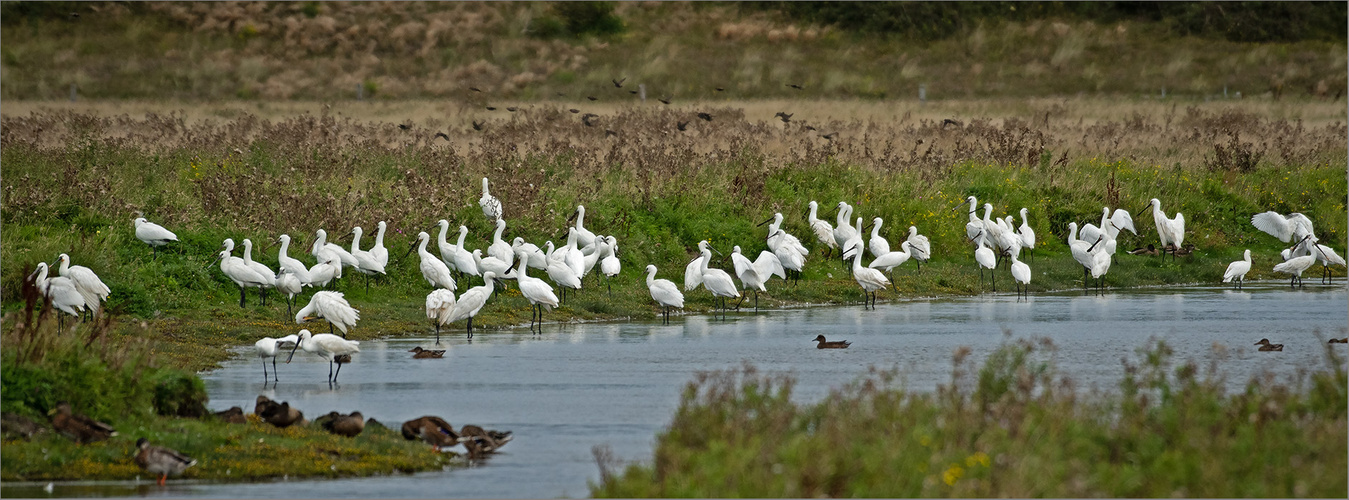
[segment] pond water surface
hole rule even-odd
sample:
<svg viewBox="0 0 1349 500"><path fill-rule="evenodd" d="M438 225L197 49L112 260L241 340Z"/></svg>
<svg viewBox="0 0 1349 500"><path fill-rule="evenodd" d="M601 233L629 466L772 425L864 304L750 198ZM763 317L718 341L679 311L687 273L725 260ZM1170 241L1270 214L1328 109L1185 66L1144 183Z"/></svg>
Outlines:
<svg viewBox="0 0 1349 500"><path fill-rule="evenodd" d="M1207 287L1154 288L1116 291L1099 297L1074 293L1044 294L1020 300L1010 295L905 301L866 310L858 306L731 313L725 321L704 316L675 317L670 325L651 323L549 324L539 336L526 331L484 333L467 342L461 330L443 337L444 359L412 360L408 348L430 345L434 339L406 337L364 342L353 363L343 368L338 387L326 384L327 362L300 351L290 365L280 365L280 387L263 389L261 364L248 346L222 368L203 374L214 411L237 405L250 411L258 394L289 402L310 416L358 410L391 426L424 415L440 415L456 426L471 423L514 432L515 439L493 458L462 468L413 475L335 480L287 480L247 484L176 481L165 487L125 482L55 484L53 496L292 497L452 497L539 498L588 496L587 481L599 480L591 447L605 445L622 461L650 460L655 436L671 420L682 387L699 371L735 368L748 361L764 372L790 372L799 380L793 397L808 403L865 374L869 366L899 369L908 389L927 392L950 380L952 354L959 346L969 346L978 361L1011 338L1049 337L1057 347L1056 367L1083 387L1114 388L1123 372L1121 358L1131 358L1154 337L1168 341L1179 359L1218 360L1233 390L1252 376L1267 370L1288 382L1302 369L1326 369L1324 338L1345 336L1349 297L1344 286L1311 286L1301 291L1276 282L1247 284L1244 291ZM853 342L847 350L817 350L811 340L818 334ZM38 484L6 484L4 496L48 496ZM1286 346L1283 352L1257 352L1253 343L1263 337Z"/></svg>

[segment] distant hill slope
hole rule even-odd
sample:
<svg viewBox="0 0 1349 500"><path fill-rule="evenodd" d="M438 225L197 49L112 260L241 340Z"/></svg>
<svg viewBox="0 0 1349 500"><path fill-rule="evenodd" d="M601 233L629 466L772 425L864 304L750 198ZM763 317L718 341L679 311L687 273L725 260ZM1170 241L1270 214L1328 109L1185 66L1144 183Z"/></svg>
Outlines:
<svg viewBox="0 0 1349 500"><path fill-rule="evenodd" d="M126 3L8 2L0 3L0 99L65 99L74 83L80 97L104 99L287 99L310 100L436 98L490 104L495 100L630 100L644 83L648 99L840 98L916 98L921 84L930 99L1000 96L1115 95L1223 96L1230 95L1334 99L1345 92L1347 50L1344 37L1325 36L1339 19L1316 24L1301 41L1253 42L1231 40L1285 40L1287 33L1253 21L1262 9L1282 9L1304 17L1344 3L1281 7L1258 4L1222 4L1226 18L1206 14L1215 4L1161 8L1135 15L1093 13L1098 7L1052 3L967 5L968 12L928 31L905 28L896 19L919 24L944 4L872 4L891 24L863 22L843 5L795 4L362 2Z"/></svg>

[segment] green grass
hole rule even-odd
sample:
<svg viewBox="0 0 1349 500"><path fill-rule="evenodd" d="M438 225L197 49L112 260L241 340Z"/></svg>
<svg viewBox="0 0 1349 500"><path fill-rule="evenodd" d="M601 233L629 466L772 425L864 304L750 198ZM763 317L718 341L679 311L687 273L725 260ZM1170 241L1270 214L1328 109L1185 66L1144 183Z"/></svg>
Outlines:
<svg viewBox="0 0 1349 500"><path fill-rule="evenodd" d="M794 381L790 376L759 374L753 367L701 374L688 384L669 427L659 434L652 460L620 468L600 458L601 481L590 486L594 497L1337 497L1346 495L1346 377L1339 356L1327 349L1327 366L1292 387L1254 378L1241 393L1225 394L1221 372L1213 365L1204 370L1191 362L1175 363L1166 344L1157 343L1126 362L1126 375L1115 392L1084 394L1054 369L1052 343L1021 340L1003 346L978 367L967 359L969 350L957 352L951 381L933 394L912 394L896 383L895 372L874 371L816 403L798 404L790 401Z"/></svg>

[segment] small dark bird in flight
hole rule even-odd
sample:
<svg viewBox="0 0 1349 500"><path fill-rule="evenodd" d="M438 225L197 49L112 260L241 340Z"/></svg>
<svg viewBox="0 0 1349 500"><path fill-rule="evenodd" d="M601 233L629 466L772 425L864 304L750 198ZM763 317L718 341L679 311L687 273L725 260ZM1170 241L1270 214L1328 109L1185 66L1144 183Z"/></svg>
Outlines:
<svg viewBox="0 0 1349 500"><path fill-rule="evenodd" d="M469 87L470 90L476 92L482 92L479 88L475 87Z"/></svg>
<svg viewBox="0 0 1349 500"><path fill-rule="evenodd" d="M606 136L606 137L615 136L617 135L617 132L607 129L605 130Z"/></svg>
<svg viewBox="0 0 1349 500"><path fill-rule="evenodd" d="M687 126L689 122L687 121L679 121L681 122L677 122L677 128L680 132L685 131Z"/></svg>
<svg viewBox="0 0 1349 500"><path fill-rule="evenodd" d="M715 91L720 92L726 90L722 87L715 87Z"/></svg>
<svg viewBox="0 0 1349 500"><path fill-rule="evenodd" d="M803 87L797 84L786 84L787 87L793 88L799 90L803 90Z"/></svg>
<svg viewBox="0 0 1349 500"><path fill-rule="evenodd" d="M559 97L565 97L565 93L561 92L556 92L556 95Z"/></svg>
<svg viewBox="0 0 1349 500"><path fill-rule="evenodd" d="M472 125L475 131L482 131L485 124L485 122L472 121Z"/></svg>
<svg viewBox="0 0 1349 500"><path fill-rule="evenodd" d="M837 132L833 132L833 133L822 135L820 137L831 141L837 138L838 133Z"/></svg>
<svg viewBox="0 0 1349 500"><path fill-rule="evenodd" d="M402 130L408 130L410 127L408 125L404 124L399 124L398 127Z"/></svg>
<svg viewBox="0 0 1349 500"><path fill-rule="evenodd" d="M696 114L700 118L707 121L712 121L712 115L709 114L704 112L700 112Z"/></svg>
<svg viewBox="0 0 1349 500"><path fill-rule="evenodd" d="M448 141L450 139L448 135L442 132L437 132L435 136L435 138L443 138Z"/></svg>
<svg viewBox="0 0 1349 500"><path fill-rule="evenodd" d="M814 131L817 129L814 127L806 124L805 129L810 131Z"/></svg>
<svg viewBox="0 0 1349 500"><path fill-rule="evenodd" d="M574 114L578 113L581 111L578 109L572 108L568 111Z"/></svg>
<svg viewBox="0 0 1349 500"><path fill-rule="evenodd" d="M591 96L587 96L587 99L591 101L597 101L598 99L597 97Z"/></svg>
<svg viewBox="0 0 1349 500"><path fill-rule="evenodd" d="M621 88L624 81L626 81L626 77L625 77L621 79L613 79L611 80L616 88Z"/></svg>
<svg viewBox="0 0 1349 500"><path fill-rule="evenodd" d="M70 15L70 17L72 20L77 19L81 16L80 15L78 12L71 12Z"/></svg>
<svg viewBox="0 0 1349 500"><path fill-rule="evenodd" d="M787 123L794 114L790 114L783 112L778 112L774 116L780 118L782 122Z"/></svg>
<svg viewBox="0 0 1349 500"><path fill-rule="evenodd" d="M518 108L516 107L507 107L506 109L510 112L514 112L518 110Z"/></svg>
<svg viewBox="0 0 1349 500"><path fill-rule="evenodd" d="M671 100L672 96L668 95L662 98L661 98L656 99L664 104L669 105Z"/></svg>
<svg viewBox="0 0 1349 500"><path fill-rule="evenodd" d="M490 106L486 106L485 110L493 111L497 109L496 107Z"/></svg>
<svg viewBox="0 0 1349 500"><path fill-rule="evenodd" d="M629 93L632 94L638 94L638 91L630 90Z"/></svg>

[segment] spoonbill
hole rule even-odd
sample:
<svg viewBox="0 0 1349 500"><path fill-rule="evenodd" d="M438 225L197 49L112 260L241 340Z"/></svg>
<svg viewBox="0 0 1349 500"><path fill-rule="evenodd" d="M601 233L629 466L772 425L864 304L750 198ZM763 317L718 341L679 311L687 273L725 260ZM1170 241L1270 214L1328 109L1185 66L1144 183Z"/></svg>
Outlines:
<svg viewBox="0 0 1349 500"><path fill-rule="evenodd" d="M835 228L835 232L836 238L843 237L838 241L842 254L842 258L845 262L853 256L850 254L852 247L864 248L864 245L859 244L863 242L862 237L862 232L866 229L861 225L862 218L858 216L856 227L850 224L851 215L853 212L853 207L844 203L841 211L846 210L848 217Z"/></svg>
<svg viewBox="0 0 1349 500"><path fill-rule="evenodd" d="M490 194L488 186L488 180L485 176L482 180L482 195L479 200L479 204L485 217L494 221L502 219L503 215L502 203L495 197Z"/></svg>
<svg viewBox="0 0 1349 500"><path fill-rule="evenodd" d="M740 298L740 294L730 275L723 270L709 267L711 256L711 251L705 240L699 244L702 256L701 269L701 282L715 297L721 299L721 307L724 317L726 309L725 298Z"/></svg>
<svg viewBox="0 0 1349 500"><path fill-rule="evenodd" d="M1103 207L1100 228L1090 223L1084 225L1080 230L1080 239L1087 241L1095 241L1102 233L1106 236L1102 243L1104 251L1113 255L1116 251L1118 234L1123 230L1127 230L1137 235L1137 233L1130 215L1126 210L1117 209L1111 214L1109 207Z"/></svg>
<svg viewBox="0 0 1349 500"><path fill-rule="evenodd" d="M1223 276L1223 282L1226 283L1236 281L1239 290L1244 283L1244 276L1250 271L1252 263L1250 250L1246 249L1242 260L1235 261L1229 264Z"/></svg>
<svg viewBox="0 0 1349 500"><path fill-rule="evenodd" d="M1012 255L1010 268L1011 274L1014 279L1014 284L1016 285L1018 294L1024 294L1028 296L1030 283L1032 278L1032 273L1029 267L1026 263L1020 261L1016 255ZM1024 292L1022 291L1024 285Z"/></svg>
<svg viewBox="0 0 1349 500"><path fill-rule="evenodd" d="M377 224L377 232L374 246L368 251L379 264L380 268L387 268L389 253L383 242L387 226L386 221L379 221Z"/></svg>
<svg viewBox="0 0 1349 500"><path fill-rule="evenodd" d="M320 262L327 260L323 255L328 254L335 256L342 265L348 267L357 267L358 263L355 258L346 250L335 244L327 242L327 232L321 228L316 231L316 238L311 248L311 254Z"/></svg>
<svg viewBox="0 0 1349 500"><path fill-rule="evenodd" d="M266 383L268 376L266 368L266 362L268 358L271 358L273 366L272 377L276 380L276 358L279 352L279 345L285 343L298 341L298 335L292 334L278 339L270 337L265 337L255 342L255 347L257 355L261 360L264 371L264 383Z"/></svg>
<svg viewBox="0 0 1349 500"><path fill-rule="evenodd" d="M985 230L981 219L976 215L977 209L977 198L973 196L968 196L965 201L956 204L952 209L953 211L959 209L965 202L969 202L969 209L967 213L968 217L968 221L965 227L968 240L973 241Z"/></svg>
<svg viewBox="0 0 1349 500"><path fill-rule="evenodd" d="M514 253L511 245L503 240L502 236L507 224L503 218L496 221L496 228L493 235L492 242L488 247L486 253L489 256L505 262L508 268L513 264Z"/></svg>
<svg viewBox="0 0 1349 500"><path fill-rule="evenodd" d="M472 253L466 249L464 244L468 231L467 226L461 225L459 228L459 234L456 245L452 249L452 256L455 267L460 272L472 276L480 276L483 270L479 269Z"/></svg>
<svg viewBox="0 0 1349 500"><path fill-rule="evenodd" d="M291 239L287 234L283 234L278 237L280 244L278 255L278 263L280 269L290 271L298 279L303 283L307 284L312 282L309 269L300 261L288 256L288 249Z"/></svg>
<svg viewBox="0 0 1349 500"><path fill-rule="evenodd" d="M157 248L179 240L177 236L172 232L157 224L147 221L144 217L134 219L135 234L136 238L152 247L152 259L157 258Z"/></svg>
<svg viewBox="0 0 1349 500"><path fill-rule="evenodd" d="M369 281L371 275L386 275L384 267L373 254L359 248L359 241L363 233L362 227L357 226L352 229L351 235L353 236L351 246L350 254L356 261L355 269L366 277L366 290L368 293Z"/></svg>
<svg viewBox="0 0 1349 500"><path fill-rule="evenodd" d="M473 259L476 267L483 272L492 272L499 276L509 278L508 273L511 263L491 256L483 257L481 249L475 249L472 253Z"/></svg>
<svg viewBox="0 0 1349 500"><path fill-rule="evenodd" d="M618 247L615 236L610 235L606 237L608 243L604 250L604 255L600 262L601 273L605 275L608 288L609 295L612 296L611 280L621 272L621 262L616 256Z"/></svg>
<svg viewBox="0 0 1349 500"><path fill-rule="evenodd" d="M1290 274L1292 278L1290 282L1290 287L1301 286L1301 274L1315 262L1316 257L1309 255L1303 255L1305 256L1295 257L1274 266L1273 271Z"/></svg>
<svg viewBox="0 0 1349 500"><path fill-rule="evenodd" d="M698 243L699 255L686 265L684 281L684 291L690 291L695 290L698 286L702 285L702 271L704 260L701 252L707 245L707 241L703 240Z"/></svg>
<svg viewBox="0 0 1349 500"><path fill-rule="evenodd" d="M755 309L757 313L757 296L759 291L766 291L765 284L774 274L785 279L785 271L777 257L774 253L763 250L755 260L751 261L741 253L741 249L737 244L733 249L731 257L736 276L741 280L742 288L746 290L753 290L755 298Z"/></svg>
<svg viewBox="0 0 1349 500"><path fill-rule="evenodd" d="M1251 223L1258 229L1278 238L1285 243L1295 240L1301 241L1307 236L1314 236L1313 224L1311 220L1301 213L1291 213L1286 216L1273 211L1268 211L1252 216Z"/></svg>
<svg viewBox="0 0 1349 500"><path fill-rule="evenodd" d="M778 258L783 267L793 279L794 284L799 280L800 274L803 269L806 257L811 253L801 243L799 239L780 228L784 216L778 211L770 220L763 221L760 225L768 224L768 234L766 243L769 248Z"/></svg>
<svg viewBox="0 0 1349 500"><path fill-rule="evenodd" d="M547 265L545 272L554 283L562 290L564 299L566 295L566 289L571 289L575 291L581 289L582 283L579 277L564 261L559 254L556 258L552 258L546 259ZM550 253L554 253L553 245L551 241L545 243Z"/></svg>
<svg viewBox="0 0 1349 500"><path fill-rule="evenodd" d="M1020 209L1020 214L1022 219L1022 223L1017 230L1017 234L1021 239L1022 243L1022 247L1029 251L1027 255L1033 258L1033 252L1036 242L1036 235L1033 229L1028 222L1028 209L1024 207Z"/></svg>
<svg viewBox="0 0 1349 500"><path fill-rule="evenodd" d="M853 260L852 273L855 280L864 291L864 308L869 297L872 309L875 307L875 300L876 296L875 292L890 286L890 283L883 273L876 269L869 268L861 266L861 260L864 250L861 246L861 243L857 243L848 250L854 251L853 256Z"/></svg>
<svg viewBox="0 0 1349 500"><path fill-rule="evenodd" d="M252 260L251 256L252 244L250 239L245 238L242 242L244 247L243 258L244 264L257 273L266 283L259 287L260 299L264 306L266 303L266 289L275 287L276 275L269 267L263 264Z"/></svg>
<svg viewBox="0 0 1349 500"><path fill-rule="evenodd" d="M338 362L338 357L348 357L352 354L360 352L358 341L347 340L332 334L321 334L313 335L308 329L303 329L298 332L298 341L292 349L286 363L290 363L296 350L301 348L305 351L326 359L330 362L330 371L328 377L329 383L335 383L343 362ZM334 374L333 363L337 363L337 370ZM317 292L321 293L334 293L332 292Z"/></svg>
<svg viewBox="0 0 1349 500"><path fill-rule="evenodd" d="M460 272L460 278L464 274L458 268L455 259L455 247L447 242L447 234L449 227L449 222L445 219L440 219L437 224L439 230L437 240L437 246L441 260L453 271ZM465 227L465 236L467 232Z"/></svg>
<svg viewBox="0 0 1349 500"><path fill-rule="evenodd" d="M594 233L583 226L586 210L583 205L578 205L571 218L574 218L576 234L577 239L576 243L578 247L584 247L592 245L596 237Z"/></svg>
<svg viewBox="0 0 1349 500"><path fill-rule="evenodd" d="M1177 212L1174 218L1168 219L1162 209L1160 199L1152 198L1144 209L1151 207L1153 216L1160 240L1160 250L1163 254L1169 249L1174 259L1176 250L1181 248L1185 235L1185 219L1182 213Z"/></svg>
<svg viewBox="0 0 1349 500"><path fill-rule="evenodd" d="M430 237L426 232L419 232L418 237L417 251L420 259L420 271L425 280L434 287L439 287L454 291L456 287L456 283L452 276L448 267L442 260L436 257L426 250Z"/></svg>
<svg viewBox="0 0 1349 500"><path fill-rule="evenodd" d="M535 332L536 316L540 334L542 327L542 317L545 310L550 311L559 305L559 301L554 291L544 280L528 276L526 270L528 266L528 257L522 250L518 256L519 261L516 273L517 284L522 295L530 302L532 307L530 330Z"/></svg>
<svg viewBox="0 0 1349 500"><path fill-rule="evenodd" d="M812 231L820 242L824 244L828 250L826 258L832 255L833 249L837 248L837 243L833 236L834 227L828 222L817 218L818 204L815 200L809 201L809 212L807 218L808 223Z"/></svg>
<svg viewBox="0 0 1349 500"><path fill-rule="evenodd" d="M294 297L300 293L304 284L289 268L283 268L277 276L275 287L277 291L285 296L288 307L287 318L292 314L292 306L294 301Z"/></svg>
<svg viewBox="0 0 1349 500"><path fill-rule="evenodd" d="M1105 235L1099 235L1094 243L1090 244L1078 238L1078 226L1076 222L1069 222L1069 234L1067 240L1070 247L1070 251L1073 257L1079 264L1083 266L1084 274L1084 291L1088 286L1088 274L1092 268L1096 265L1096 257L1094 253L1096 246L1104 239Z"/></svg>
<svg viewBox="0 0 1349 500"><path fill-rule="evenodd" d="M882 217L874 217L871 229L871 234L868 243L869 250L873 257L878 257L890 252L890 246L887 240L879 235L883 222Z"/></svg>
<svg viewBox="0 0 1349 500"><path fill-rule="evenodd" d="M1316 252L1312 255L1317 258L1321 263L1323 267L1323 283L1333 282L1333 276L1329 267L1331 265L1347 266L1344 258L1339 255L1330 247L1317 243L1315 247Z"/></svg>
<svg viewBox="0 0 1349 500"><path fill-rule="evenodd" d="M435 328L436 344L439 345L440 328L442 324L448 324L447 320L453 309L456 304L456 299L454 295L450 290L443 288L437 288L427 295L425 303L425 310L427 318L431 320Z"/></svg>
<svg viewBox="0 0 1349 500"><path fill-rule="evenodd" d="M981 231L976 237L977 248L974 255L981 274L981 284L983 280L983 270L986 268L990 270L990 279L993 291L996 292L996 280L995 273L997 265L997 257L991 248L989 248L987 239Z"/></svg>
<svg viewBox="0 0 1349 500"><path fill-rule="evenodd" d="M888 252L877 257L867 267L884 271L888 273L892 273L894 268L902 264L912 258L916 259L920 252L907 240L901 243L899 251L894 251ZM892 288L893 286L893 276L891 276Z"/></svg>
<svg viewBox="0 0 1349 500"><path fill-rule="evenodd" d="M359 311L351 307L349 303L345 300L341 292L329 291L318 291L313 294L310 301L306 306L296 313L295 320L298 325L314 319L322 318L330 322L330 333L335 326L341 332L344 339L349 328L353 328L359 318Z"/></svg>
<svg viewBox="0 0 1349 500"><path fill-rule="evenodd" d="M490 297L494 289L494 281L496 274L490 271L483 272L484 285L471 288L459 296L453 309L447 317L443 317L442 324L448 324L463 319L467 319L467 338L472 339L472 321Z"/></svg>
<svg viewBox="0 0 1349 500"><path fill-rule="evenodd" d="M57 274L70 280L84 301L87 309L93 316L100 309L100 305L110 294L110 290L92 270L84 266L70 265L70 258L66 253L61 253L58 258L58 265Z"/></svg>
<svg viewBox="0 0 1349 500"><path fill-rule="evenodd" d="M529 267L540 270L546 270L547 266L546 254L536 245L527 242L521 237L516 237L511 244L512 251L516 253L524 252L527 257Z"/></svg>
<svg viewBox="0 0 1349 500"><path fill-rule="evenodd" d="M216 259L222 272L240 288L240 307L245 307L245 292L247 287L261 287L269 284L265 277L248 267L241 258L230 256L229 250L221 250Z"/></svg>
<svg viewBox="0 0 1349 500"><path fill-rule="evenodd" d="M48 265L43 262L39 262L34 272L27 277L32 279L38 291L42 294L49 304L57 309L73 316L80 317L86 305L83 298L76 288L72 280L68 278L57 276L48 278ZM63 329L63 316L58 315L59 323L59 328Z"/></svg>
<svg viewBox="0 0 1349 500"><path fill-rule="evenodd" d="M921 263L931 258L931 247L929 239L925 236L919 234L916 226L910 226L907 239L906 240L916 252L912 257L920 270L921 268Z"/></svg>
<svg viewBox="0 0 1349 500"><path fill-rule="evenodd" d="M683 308L684 297L673 282L665 279L655 279L657 269L655 265L648 265L646 269L647 275L646 281L651 297L661 306L664 320L667 325L669 321L670 308Z"/></svg>
<svg viewBox="0 0 1349 500"><path fill-rule="evenodd" d="M322 287L326 286L335 279L340 279L342 266L336 255L329 253L325 253L325 259L311 268L309 271L310 279L307 283L313 286Z"/></svg>

